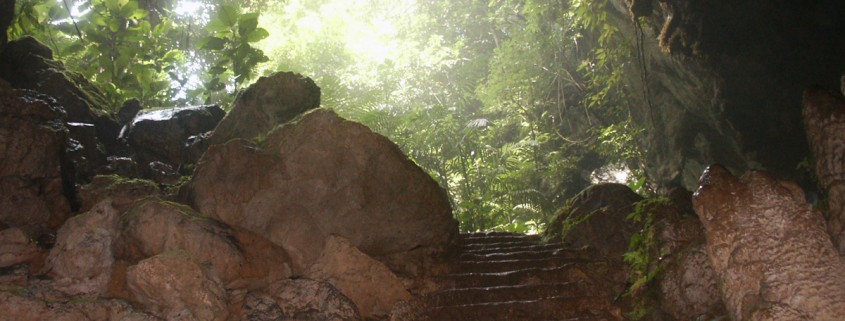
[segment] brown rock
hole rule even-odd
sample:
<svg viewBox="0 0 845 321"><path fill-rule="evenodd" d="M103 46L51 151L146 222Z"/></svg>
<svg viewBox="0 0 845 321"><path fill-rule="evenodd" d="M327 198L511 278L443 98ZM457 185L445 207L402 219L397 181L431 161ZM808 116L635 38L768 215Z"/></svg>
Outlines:
<svg viewBox="0 0 845 321"><path fill-rule="evenodd" d="M145 198L158 196L162 193L153 182L139 179L131 179L115 175L99 175L94 177L90 183L82 186L79 190L80 211L87 211L96 204L107 198L111 200L113 206L121 212L137 201Z"/></svg>
<svg viewBox="0 0 845 321"><path fill-rule="evenodd" d="M24 231L18 228L9 228L0 231L0 268L8 267L13 265L27 262L38 258L43 254L36 244L28 237Z"/></svg>
<svg viewBox="0 0 845 321"><path fill-rule="evenodd" d="M457 233L457 223L452 217L449 202L445 193L432 178L402 154L396 145L362 125L344 120L331 111L319 109L274 130L260 143L237 139L210 148L183 192L197 210L233 226L238 226L267 237L272 242L283 247L290 255L296 272L300 272L318 257L323 248L323 239L333 234L343 236L363 252L376 258L419 248L440 251Z"/></svg>
<svg viewBox="0 0 845 321"><path fill-rule="evenodd" d="M718 279L713 268L710 266L704 244L700 244L686 248L681 252L676 253L677 257L671 263L665 264L666 268L660 279L660 298L662 310L671 315L677 320L710 320L726 314L726 310L721 298Z"/></svg>
<svg viewBox="0 0 845 321"><path fill-rule="evenodd" d="M231 228L197 213L188 207L183 205L152 198L139 202L124 214L121 244L122 257L134 261L172 251L184 251L200 264L212 266L222 281L228 288L255 287L291 276L288 261L283 250L246 231L237 233Z"/></svg>
<svg viewBox="0 0 845 321"><path fill-rule="evenodd" d="M248 296L246 301L248 306L259 307L264 311L272 311L276 309L271 305L272 300L285 317L281 320L319 321L325 320L344 321L358 321L362 320L353 302L330 284L306 279L290 279L273 283L261 292ZM251 314L256 313L256 308L244 309ZM274 311L269 314L274 315Z"/></svg>
<svg viewBox="0 0 845 321"><path fill-rule="evenodd" d="M135 300L144 305L150 312L167 320L209 320L220 321L225 320L228 313L226 301L227 297L222 283L212 269L197 262L187 252L175 251L158 255L144 260L127 269L127 285Z"/></svg>
<svg viewBox="0 0 845 321"><path fill-rule="evenodd" d="M595 248L601 255L620 262L627 249L631 236L638 228L637 224L625 218L634 210L634 203L643 199L624 184L606 183L590 186L570 200L569 205L557 213L556 218L549 225L543 236L545 240L557 242L564 242L577 247L588 246Z"/></svg>
<svg viewBox="0 0 845 321"><path fill-rule="evenodd" d="M813 153L814 169L819 182L827 192L829 213L828 218L828 230L840 254L845 256L845 147L845 135L845 101L841 94L832 92L817 88L804 91L804 121L808 139Z"/></svg>
<svg viewBox="0 0 845 321"><path fill-rule="evenodd" d="M28 91L1 91L0 96L0 156L0 197L0 222L13 227L25 227L29 230L38 230L58 227L71 211L70 203L65 196L65 183L63 179L61 154L67 139L67 130L63 124L65 113L51 99Z"/></svg>
<svg viewBox="0 0 845 321"><path fill-rule="evenodd" d="M822 215L805 202L803 191L793 183L778 181L759 171L751 172L738 179L721 166L712 165L704 173L694 199L695 209L705 227L709 259L719 278L724 301L733 320L840 320L845 313L845 273L845 267L825 230L825 223Z"/></svg>
<svg viewBox="0 0 845 321"><path fill-rule="evenodd" d="M251 139L257 136L265 134L276 126L287 122L308 110L320 107L320 90L311 79L291 72L279 72L267 77L262 77L238 96L233 104L231 111L220 123L215 130L211 140L211 144L221 144L235 138Z"/></svg>
<svg viewBox="0 0 845 321"><path fill-rule="evenodd" d="M362 318L387 317L394 305L401 301L410 301L411 295L405 288L401 279L388 269L385 265L362 253L343 237L337 236L329 236L322 254L308 269L304 274L307 278L330 283L337 288L357 306Z"/></svg>
<svg viewBox="0 0 845 321"><path fill-rule="evenodd" d="M14 293L0 290L0 311L3 311L0 320L29 321L42 321L46 320L57 321L155 321L160 319L134 310L127 302L116 300L81 299L68 302L49 302L20 293Z"/></svg>
<svg viewBox="0 0 845 321"><path fill-rule="evenodd" d="M76 216L66 221L57 234L56 244L50 252L45 263L45 268L49 275L55 278L54 288L69 295L90 295L97 296L105 293L112 273L112 266L115 260L113 250L113 244L118 235L118 229L119 213L112 207L110 202L106 200L93 207L89 212Z"/></svg>

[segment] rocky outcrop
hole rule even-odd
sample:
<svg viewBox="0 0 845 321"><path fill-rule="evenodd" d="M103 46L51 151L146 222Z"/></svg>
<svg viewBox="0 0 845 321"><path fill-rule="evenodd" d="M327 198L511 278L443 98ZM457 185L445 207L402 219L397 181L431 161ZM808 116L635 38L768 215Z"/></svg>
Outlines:
<svg viewBox="0 0 845 321"><path fill-rule="evenodd" d="M824 217L805 202L804 192L793 183L775 180L762 171L751 172L738 179L721 166L713 165L702 175L700 187L694 199L695 209L705 228L707 241L707 253L721 284L721 291L732 320L840 320L845 313L845 282L842 278L845 268L825 229Z"/></svg>
<svg viewBox="0 0 845 321"><path fill-rule="evenodd" d="M272 283L259 292L251 292L246 295L240 316L240 320L246 321L282 320L293 320L316 321L320 320L359 321L363 320L357 310L354 304L331 284L305 279L290 279Z"/></svg>
<svg viewBox="0 0 845 321"><path fill-rule="evenodd" d="M28 91L1 90L0 95L0 162L0 222L8 226L17 227L25 227L31 231L39 233L49 229L57 228L71 212L72 208L67 194L72 197L72 172L63 160L63 154L67 140L67 130L63 123L66 116L63 109L51 98Z"/></svg>
<svg viewBox="0 0 845 321"><path fill-rule="evenodd" d="M185 164L193 164L198 160L189 156L200 156L202 152L189 153L187 149L189 138L213 130L225 115L224 111L217 105L186 107L140 111L128 125L123 134L135 153L136 162L146 165L154 161L160 161L174 168L178 168Z"/></svg>
<svg viewBox="0 0 845 321"><path fill-rule="evenodd" d="M291 72L279 72L267 77L262 77L238 96L233 104L231 111L221 122L215 131L211 139L211 144L221 144L235 138L241 138L250 139L267 133L276 126L286 123L306 111L320 106L320 90L311 79Z"/></svg>
<svg viewBox="0 0 845 321"><path fill-rule="evenodd" d="M232 225L252 231L283 247L291 256L295 272L300 273L318 257L328 236L334 234L344 237L365 254L376 257L386 257L420 248L438 252L457 234L457 224L451 215L450 205L444 192L432 178L402 154L396 145L362 125L341 119L333 112L321 109L307 114L270 132L262 141L235 139L221 145L212 146L200 162L193 177L183 190L188 202L200 212Z"/></svg>
<svg viewBox="0 0 845 321"><path fill-rule="evenodd" d="M544 235L544 239L557 242L564 242L576 247L583 246L589 246L596 249L600 255L607 257L613 260L620 261L627 250L631 235L638 230L637 224L625 218L634 210L634 204L643 199L628 187L621 184L608 183L594 185L589 187L571 199L568 205L558 212L554 220L549 225Z"/></svg>
<svg viewBox="0 0 845 321"><path fill-rule="evenodd" d="M153 182L145 180L128 178L116 175L100 175L93 177L91 182L80 187L78 193L78 197L80 204L80 212L86 212L98 203L104 200L109 199L114 207L122 212L137 201L150 197L160 196L161 192L157 186Z"/></svg>
<svg viewBox="0 0 845 321"><path fill-rule="evenodd" d="M0 268L5 268L13 265L30 262L37 259L43 255L37 245L24 231L19 228L9 228L0 231Z"/></svg>
<svg viewBox="0 0 845 321"><path fill-rule="evenodd" d="M16 293L12 291L0 291L0 309L3 313L3 320L30 321L55 320L60 321L159 321L163 320L136 310L127 302L120 300L83 299L67 302L52 302L43 300L24 293Z"/></svg>
<svg viewBox="0 0 845 321"><path fill-rule="evenodd" d="M841 93L832 92L818 88L812 88L804 92L804 120L808 138L813 154L813 167L820 184L827 193L828 221L828 230L840 254L845 255L845 137L841 134L845 133L845 100Z"/></svg>
<svg viewBox="0 0 845 321"><path fill-rule="evenodd" d="M406 290L402 280L389 270L385 265L362 253L345 239L339 236L330 236L325 242L325 246L320 257L310 266L304 274L307 278L330 283L337 288L354 303L363 318L387 317L395 304L401 302L409 302L412 298L410 293Z"/></svg>

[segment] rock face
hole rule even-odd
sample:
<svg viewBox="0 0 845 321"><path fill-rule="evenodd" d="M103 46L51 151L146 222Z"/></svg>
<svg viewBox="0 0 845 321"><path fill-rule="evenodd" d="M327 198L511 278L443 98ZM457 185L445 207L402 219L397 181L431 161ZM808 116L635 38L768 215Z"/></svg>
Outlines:
<svg viewBox="0 0 845 321"><path fill-rule="evenodd" d="M631 235L638 229L635 223L626 220L627 215L633 211L635 203L643 199L625 185L609 183L590 186L572 199L567 207L558 212L557 216L544 233L544 239L557 242L563 241L574 246L589 246L595 248L602 255L621 262L622 256L627 250Z"/></svg>
<svg viewBox="0 0 845 321"><path fill-rule="evenodd" d="M221 144L235 138L243 138L250 139L267 133L276 126L287 122L306 111L320 106L320 90L311 79L291 72L280 72L267 77L262 77L255 83L238 96L233 104L231 111L223 120L216 129L211 139L211 144Z"/></svg>
<svg viewBox="0 0 845 321"><path fill-rule="evenodd" d="M0 159L0 222L8 226L17 227L27 227L32 230L40 230L48 228L57 228L71 211L71 205L65 194L69 188L63 179L63 175L72 175L68 169L63 167L62 155L67 141L67 130L63 124L65 112L49 98L32 92L0 90Z"/></svg>
<svg viewBox="0 0 845 321"><path fill-rule="evenodd" d="M3 312L3 320L30 321L52 320L61 321L160 321L163 320L135 310L127 302L119 300L82 300L67 302L49 302L23 294L18 294L11 291L0 291L0 308Z"/></svg>
<svg viewBox="0 0 845 321"><path fill-rule="evenodd" d="M840 320L845 313L845 279L840 278L845 272L845 268L825 229L823 216L805 203L803 191L793 183L778 181L762 172L751 172L739 179L730 174L725 168L715 165L708 168L701 178L701 185L694 198L695 209L705 228L707 240L707 254L721 282L722 295L733 320Z"/></svg>
<svg viewBox="0 0 845 321"><path fill-rule="evenodd" d="M813 88L804 92L804 117L807 136L813 153L814 167L816 176L828 195L828 207L829 211L828 230L840 254L845 255L845 136L845 98L839 93L831 92L818 88Z"/></svg>
<svg viewBox="0 0 845 321"><path fill-rule="evenodd" d="M265 236L288 251L294 263L294 270L300 272L317 258L328 235L335 234L345 238L367 255L381 257L421 248L439 251L457 234L457 223L452 217L447 197L434 180L402 154L396 145L362 125L344 120L329 110L317 110L272 131L260 142L236 139L211 147L199 164L192 179L185 188L187 199L198 211L227 223Z"/></svg>
<svg viewBox="0 0 845 321"><path fill-rule="evenodd" d="M37 258L42 253L37 246L24 231L18 228L9 228L0 231L0 268L3 268L22 263L28 262Z"/></svg>
<svg viewBox="0 0 845 321"><path fill-rule="evenodd" d="M290 279L271 284L261 292L248 293L244 302L244 307L240 320L248 321L259 320L293 320L314 321L325 320L348 321L358 321L362 320L354 304L330 284L306 279Z"/></svg>
<svg viewBox="0 0 845 321"><path fill-rule="evenodd" d="M313 263L304 274L308 278L333 284L347 297L354 302L363 318L387 317L394 305L401 301L406 302L411 300L411 296L400 279L383 264L369 257L362 253L341 236L330 236L325 242L325 247L320 258Z"/></svg>
<svg viewBox="0 0 845 321"><path fill-rule="evenodd" d="M146 111L141 111L130 123L125 134L127 140L136 153L136 161L142 164L148 164L153 161L161 161L175 168L188 163L195 163L197 159L190 159L188 156L197 154L189 154L186 149L190 137L212 131L226 114L217 104L208 106L185 107Z"/></svg>

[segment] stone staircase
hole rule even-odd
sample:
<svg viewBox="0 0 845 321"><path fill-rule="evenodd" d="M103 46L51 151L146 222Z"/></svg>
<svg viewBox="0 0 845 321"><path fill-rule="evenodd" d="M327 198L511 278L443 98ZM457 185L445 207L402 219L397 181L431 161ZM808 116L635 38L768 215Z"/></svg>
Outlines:
<svg viewBox="0 0 845 321"><path fill-rule="evenodd" d="M427 316L430 321L447 321L470 320L476 321L557 320L596 320L621 320L617 309L610 302L611 295L606 283L611 273L606 262L590 259L590 250L567 248L561 244L541 244L538 236L504 233L474 233L463 234L441 272L433 278L439 289L427 295Z"/></svg>

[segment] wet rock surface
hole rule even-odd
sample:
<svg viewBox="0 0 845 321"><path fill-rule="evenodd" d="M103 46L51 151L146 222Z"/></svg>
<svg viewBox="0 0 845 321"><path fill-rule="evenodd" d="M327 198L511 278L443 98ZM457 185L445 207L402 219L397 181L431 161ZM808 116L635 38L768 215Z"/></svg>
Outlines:
<svg viewBox="0 0 845 321"><path fill-rule="evenodd" d="M845 268L827 233L823 216L806 203L803 191L793 183L778 181L763 172L755 171L738 178L719 165L713 165L704 173L694 199L695 209L706 230L708 257L720 280L723 298L733 320L839 320L845 313L845 281L840 277L845 272Z"/></svg>
<svg viewBox="0 0 845 321"><path fill-rule="evenodd" d="M264 236L287 251L293 260L295 271L301 271L318 257L324 246L324 239L332 234L341 235L367 255L380 257L421 248L440 252L457 233L457 224L451 215L451 208L445 193L432 178L402 154L396 145L362 125L342 119L332 112L320 109L304 115L293 122L274 129L261 143L236 138L223 145L212 146L200 162L193 177L184 190L188 202L199 211L233 226L238 226Z"/></svg>
<svg viewBox="0 0 845 321"><path fill-rule="evenodd" d="M137 114L128 125L124 134L128 142L136 154L136 160L142 164L148 164L154 161L161 161L177 169L184 164L195 163L197 159L188 157L198 153L188 153L186 149L189 137L212 131L226 114L218 105L209 105L207 106L183 107L154 110L144 110Z"/></svg>

